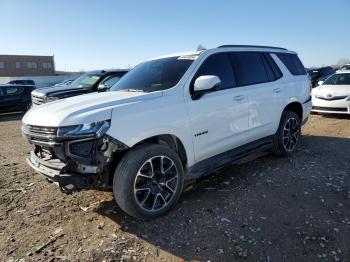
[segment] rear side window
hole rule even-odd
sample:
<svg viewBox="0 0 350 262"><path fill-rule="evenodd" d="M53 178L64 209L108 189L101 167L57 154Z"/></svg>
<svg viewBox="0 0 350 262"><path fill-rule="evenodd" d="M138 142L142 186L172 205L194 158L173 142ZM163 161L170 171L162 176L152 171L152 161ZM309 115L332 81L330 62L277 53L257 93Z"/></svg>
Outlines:
<svg viewBox="0 0 350 262"><path fill-rule="evenodd" d="M196 74L195 79L201 76L206 75L215 75L219 77L221 81L221 84L220 89L225 89L230 88L236 86L236 83L232 67L231 62L227 53L219 53L212 55L207 58L200 67Z"/></svg>
<svg viewBox="0 0 350 262"><path fill-rule="evenodd" d="M245 85L261 83L270 81L267 73L265 67L264 62L260 53L256 52L232 52L231 55L232 63L236 74L237 80L238 85Z"/></svg>
<svg viewBox="0 0 350 262"><path fill-rule="evenodd" d="M21 94L23 91L23 87L17 86L8 86L6 89L6 94L8 95L12 95Z"/></svg>
<svg viewBox="0 0 350 262"><path fill-rule="evenodd" d="M263 55L269 65L272 70L275 77L274 81L275 80L281 78L283 75L281 71L276 63L271 56L271 54L265 53L263 53Z"/></svg>
<svg viewBox="0 0 350 262"><path fill-rule="evenodd" d="M297 55L293 54L282 53L278 53L277 55L278 57L288 69L292 75L306 75L306 71L303 65Z"/></svg>

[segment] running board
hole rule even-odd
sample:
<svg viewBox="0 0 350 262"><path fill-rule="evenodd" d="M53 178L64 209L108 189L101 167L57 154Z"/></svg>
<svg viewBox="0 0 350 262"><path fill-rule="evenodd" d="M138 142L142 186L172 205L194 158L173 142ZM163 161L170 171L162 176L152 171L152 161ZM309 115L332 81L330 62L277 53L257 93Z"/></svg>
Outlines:
<svg viewBox="0 0 350 262"><path fill-rule="evenodd" d="M244 158L245 158L255 153L266 151L272 148L272 142L273 136L269 136L236 148L220 154L201 161L191 167L187 170L187 174L185 178L187 180L197 179L198 178L209 174L214 171L233 164Z"/></svg>

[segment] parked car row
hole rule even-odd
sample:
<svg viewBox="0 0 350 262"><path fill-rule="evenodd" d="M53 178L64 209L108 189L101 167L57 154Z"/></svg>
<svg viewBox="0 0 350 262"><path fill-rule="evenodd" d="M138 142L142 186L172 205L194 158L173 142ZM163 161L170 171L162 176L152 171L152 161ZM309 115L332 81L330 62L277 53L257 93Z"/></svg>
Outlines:
<svg viewBox="0 0 350 262"><path fill-rule="evenodd" d="M289 156L295 151L300 141L301 126L307 121L311 108L311 86L309 77L296 53L283 48L263 46L248 46L227 45L216 48L160 57L143 62L130 71L97 71L89 72L77 79L68 87L57 87L33 91L33 103L37 105L28 111L23 118L22 133L34 147L26 161L34 170L48 179L57 183L64 192L89 188L113 188L116 203L129 215L140 218L153 218L165 214L176 204L185 184L253 153L268 150L279 156ZM61 100L61 98L90 92L84 95ZM93 92L107 89L111 92Z"/></svg>
<svg viewBox="0 0 350 262"><path fill-rule="evenodd" d="M312 85L313 88L317 86L319 81L323 81L328 77L336 72L337 71L333 68L329 66L325 67L315 68L308 69L308 73L311 79Z"/></svg>
<svg viewBox="0 0 350 262"><path fill-rule="evenodd" d="M32 102L33 106L35 106L65 98L99 91L100 92L106 91L112 87L128 70L102 70L98 71L91 71L84 74L79 77L75 80L68 84L51 87L37 89L32 92Z"/></svg>

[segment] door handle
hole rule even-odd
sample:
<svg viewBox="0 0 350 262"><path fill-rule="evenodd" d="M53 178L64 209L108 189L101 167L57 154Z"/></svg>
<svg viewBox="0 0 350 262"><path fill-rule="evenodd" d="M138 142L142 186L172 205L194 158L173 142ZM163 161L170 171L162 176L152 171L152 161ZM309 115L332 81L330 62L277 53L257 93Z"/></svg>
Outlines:
<svg viewBox="0 0 350 262"><path fill-rule="evenodd" d="M273 91L274 93L278 93L281 92L281 88L274 88Z"/></svg>
<svg viewBox="0 0 350 262"><path fill-rule="evenodd" d="M243 95L236 95L238 96L234 96L233 99L235 101L241 101L245 98L244 97Z"/></svg>

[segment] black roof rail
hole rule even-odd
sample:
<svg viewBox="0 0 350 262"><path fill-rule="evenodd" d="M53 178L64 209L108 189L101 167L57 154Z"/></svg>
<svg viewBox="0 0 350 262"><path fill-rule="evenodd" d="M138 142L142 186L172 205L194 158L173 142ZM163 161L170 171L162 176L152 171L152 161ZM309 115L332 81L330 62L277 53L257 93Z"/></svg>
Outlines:
<svg viewBox="0 0 350 262"><path fill-rule="evenodd" d="M287 50L286 48L276 47L270 46L266 46L250 45L222 45L217 48L233 47L238 48L244 47L257 48L266 48L273 49L284 50L288 51Z"/></svg>

